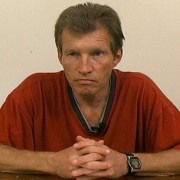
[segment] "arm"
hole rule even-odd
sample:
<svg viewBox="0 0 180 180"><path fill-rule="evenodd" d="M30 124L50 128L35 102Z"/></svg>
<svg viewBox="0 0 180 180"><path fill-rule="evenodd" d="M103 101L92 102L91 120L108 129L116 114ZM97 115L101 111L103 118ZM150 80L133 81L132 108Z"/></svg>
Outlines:
<svg viewBox="0 0 180 180"><path fill-rule="evenodd" d="M72 161L73 159L78 157L79 156L76 150L72 147L66 149L59 152L38 152L23 150L19 150L6 145L0 144L0 171L6 172L10 172L31 173L43 173L54 174L64 178L71 178L73 177L71 173L71 171L79 167L73 165Z"/></svg>
<svg viewBox="0 0 180 180"><path fill-rule="evenodd" d="M167 150L162 152L154 153L140 154L142 153L137 154L133 154L135 155L139 157L139 158L142 162L142 172L149 173L147 172L160 173L168 173L179 174L180 172L180 150L170 149L172 150Z"/></svg>
<svg viewBox="0 0 180 180"><path fill-rule="evenodd" d="M7 145L0 144L0 171L7 172L19 172L26 173L31 172L36 173L46 171L46 161L43 161L45 162L41 164L43 157L44 159L49 155L46 153L35 152L24 150L19 150Z"/></svg>

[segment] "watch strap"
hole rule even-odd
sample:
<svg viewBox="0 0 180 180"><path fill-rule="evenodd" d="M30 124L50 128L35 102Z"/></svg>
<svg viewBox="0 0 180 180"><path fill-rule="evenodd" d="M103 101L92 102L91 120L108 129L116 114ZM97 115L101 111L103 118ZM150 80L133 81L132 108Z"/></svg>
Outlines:
<svg viewBox="0 0 180 180"><path fill-rule="evenodd" d="M134 172L131 172L131 168L129 164L130 157L131 157L135 156L131 153L123 153L126 155L127 159L128 171L127 175L130 176L134 175Z"/></svg>
<svg viewBox="0 0 180 180"><path fill-rule="evenodd" d="M128 153L124 153L127 157L127 161L129 168L127 176L128 175L134 175L134 173L140 172L142 164L139 158L135 156L133 155L135 154Z"/></svg>

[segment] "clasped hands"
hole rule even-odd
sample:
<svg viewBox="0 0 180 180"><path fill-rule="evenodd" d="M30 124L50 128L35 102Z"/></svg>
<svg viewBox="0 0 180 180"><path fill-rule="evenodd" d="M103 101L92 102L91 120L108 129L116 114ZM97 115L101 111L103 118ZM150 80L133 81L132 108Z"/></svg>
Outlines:
<svg viewBox="0 0 180 180"><path fill-rule="evenodd" d="M128 170L126 157L125 155L111 149L105 145L103 140L98 141L81 137L82 136L77 136L76 140L78 141L73 146L78 155L74 159L73 157L71 161L74 168L71 171L71 175L78 180L87 179L93 179L105 177L108 178L117 178L122 176L126 174Z"/></svg>

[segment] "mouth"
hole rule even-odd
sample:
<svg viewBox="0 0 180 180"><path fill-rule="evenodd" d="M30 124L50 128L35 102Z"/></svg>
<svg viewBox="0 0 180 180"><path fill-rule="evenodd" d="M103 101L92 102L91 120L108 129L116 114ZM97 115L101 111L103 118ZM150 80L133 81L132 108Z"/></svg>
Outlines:
<svg viewBox="0 0 180 180"><path fill-rule="evenodd" d="M95 81L91 79L80 79L76 80L79 84L86 85L88 85L94 83Z"/></svg>

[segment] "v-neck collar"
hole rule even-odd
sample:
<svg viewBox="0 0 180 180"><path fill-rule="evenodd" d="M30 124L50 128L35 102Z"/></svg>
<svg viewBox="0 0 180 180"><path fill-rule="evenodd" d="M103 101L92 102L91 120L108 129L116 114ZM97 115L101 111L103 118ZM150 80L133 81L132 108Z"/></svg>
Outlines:
<svg viewBox="0 0 180 180"><path fill-rule="evenodd" d="M90 127L87 123L87 121L81 112L80 108L78 106L74 97L72 89L68 83L68 91L70 100L73 108L78 118L83 126L89 133L94 134L99 134L104 133L107 127L107 123L109 118L109 116L113 102L115 90L116 82L116 75L114 71L112 71L111 78L110 88L109 99L108 99L106 107L104 112L104 116L102 117L102 121L100 122L99 127L95 128Z"/></svg>

